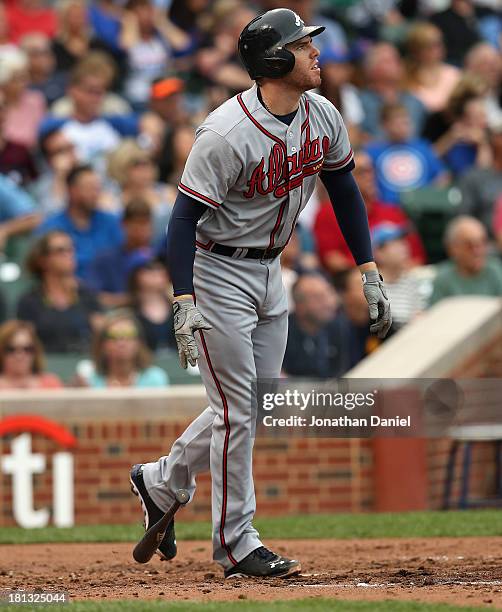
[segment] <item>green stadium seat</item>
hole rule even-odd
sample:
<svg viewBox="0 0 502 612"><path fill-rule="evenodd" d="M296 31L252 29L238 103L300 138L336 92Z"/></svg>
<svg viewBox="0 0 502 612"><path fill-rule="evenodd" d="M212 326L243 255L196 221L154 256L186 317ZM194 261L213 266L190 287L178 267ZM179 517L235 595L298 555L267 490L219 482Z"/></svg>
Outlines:
<svg viewBox="0 0 502 612"><path fill-rule="evenodd" d="M18 301L22 294L29 290L33 283L31 276L25 270L25 262L32 240L31 235L21 235L10 238L7 243L3 257L0 263L0 288L5 296L7 315L8 319L16 317L16 309Z"/></svg>
<svg viewBox="0 0 502 612"><path fill-rule="evenodd" d="M436 263L446 258L443 245L443 236L445 228L449 220L456 215L461 201L461 193L457 187L428 187L401 194L401 201L404 211L413 222L423 241L426 250L429 263Z"/></svg>
<svg viewBox="0 0 502 612"><path fill-rule="evenodd" d="M9 318L15 318L17 303L22 295L31 288L33 282L30 276L22 272L17 263L9 261L4 261L0 266L0 288L5 297L7 316Z"/></svg>
<svg viewBox="0 0 502 612"><path fill-rule="evenodd" d="M201 379L199 373L195 374L190 373L190 370L185 370L180 366L178 354L174 351L166 351L158 354L155 359L155 364L165 370L169 377L171 384L201 384Z"/></svg>
<svg viewBox="0 0 502 612"><path fill-rule="evenodd" d="M11 237L8 241L6 246L5 253L8 261L16 262L22 268L24 268L25 261L32 244L33 244L33 236L30 234L24 234Z"/></svg>
<svg viewBox="0 0 502 612"><path fill-rule="evenodd" d="M88 356L80 353L50 353L46 355L46 366L48 371L57 375L67 384L70 382L74 375L78 364L83 360L88 358ZM201 380L200 376L191 374L187 371L183 370L180 366L177 353L169 351L161 354L155 357L154 363L166 371L169 377L171 384L200 384Z"/></svg>
<svg viewBox="0 0 502 612"><path fill-rule="evenodd" d="M48 371L59 376L64 383L67 384L71 381L75 373L77 364L88 357L79 353L48 353L46 356L46 367Z"/></svg>

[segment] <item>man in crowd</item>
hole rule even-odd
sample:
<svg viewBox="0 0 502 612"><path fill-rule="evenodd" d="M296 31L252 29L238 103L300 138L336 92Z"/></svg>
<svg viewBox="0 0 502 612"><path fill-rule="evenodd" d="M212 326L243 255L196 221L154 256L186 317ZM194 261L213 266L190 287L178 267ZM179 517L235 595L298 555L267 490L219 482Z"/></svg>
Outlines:
<svg viewBox="0 0 502 612"><path fill-rule="evenodd" d="M145 200L136 199L131 201L126 207L122 219L122 225L124 236L124 240L122 244L107 248L96 255L89 268L89 272L86 277L86 284L98 292L101 303L107 307L114 307L127 305L131 299L128 293L128 280L131 273L138 267L153 259L154 254L150 245L153 233L151 208Z"/></svg>
<svg viewBox="0 0 502 612"><path fill-rule="evenodd" d="M439 265L437 274L435 279L430 303L434 304L444 298L452 296L473 295L502 296L502 265L499 260L489 258L487 251L487 233L481 222L474 218L466 215L460 215L452 220L446 228L444 240L449 260Z"/></svg>
<svg viewBox="0 0 502 612"><path fill-rule="evenodd" d="M364 298L361 294L357 267L353 267L339 276L337 280L337 287L341 300L342 307L338 315L340 324L345 333L344 357L347 361L346 370L350 370L380 345L380 340L368 332L368 324L369 320L368 313L364 308ZM389 329L389 336L394 332L394 326Z"/></svg>
<svg viewBox="0 0 502 612"><path fill-rule="evenodd" d="M389 298L393 305L393 325L396 330L403 326L411 320L426 307L428 285L418 279L413 271L414 266L410 254L409 246L406 237L406 228L390 223L382 223L372 228L372 242L375 259L382 275L386 280L386 285Z"/></svg>
<svg viewBox="0 0 502 612"><path fill-rule="evenodd" d="M406 109L410 118L413 137L420 134L426 117L426 109L416 97L404 90L402 86L404 74L403 64L398 51L393 45L387 42L379 42L367 51L364 61L364 82L366 86L360 93L361 100L364 112L364 118L361 129L374 139L384 137L380 119L382 109L385 104L402 104Z"/></svg>
<svg viewBox="0 0 502 612"><path fill-rule="evenodd" d="M91 262L100 250L120 245L123 239L119 218L112 214L96 209L101 189L100 179L92 167L84 165L73 168L67 176L68 203L65 209L46 218L37 229L37 234L44 234L50 230L60 229L70 235L76 250L77 266L77 276L81 279L85 278Z"/></svg>
<svg viewBox="0 0 502 612"><path fill-rule="evenodd" d="M308 273L300 276L293 287L292 292L294 303L294 312L289 315L288 337L286 351L283 363L283 371L290 376L319 378L323 379L340 376L347 370L347 358L346 335L337 316L337 301L336 292L324 277L317 273Z"/></svg>
<svg viewBox="0 0 502 612"><path fill-rule="evenodd" d="M99 53L95 52L93 56L81 61L72 72L68 92L72 105L72 114L68 117L47 116L41 127L41 134L55 128L60 128L70 141L74 144L79 162L84 163L91 163L103 177L106 173L106 154L118 146L122 136L135 136L137 132L137 119L127 115L102 115L102 106L113 76L113 70L105 57L101 58Z"/></svg>

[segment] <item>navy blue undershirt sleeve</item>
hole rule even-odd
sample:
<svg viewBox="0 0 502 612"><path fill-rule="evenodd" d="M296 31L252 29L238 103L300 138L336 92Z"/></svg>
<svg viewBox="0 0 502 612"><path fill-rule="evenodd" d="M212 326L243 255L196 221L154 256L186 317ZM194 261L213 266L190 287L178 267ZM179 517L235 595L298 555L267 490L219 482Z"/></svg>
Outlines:
<svg viewBox="0 0 502 612"><path fill-rule="evenodd" d="M351 172L340 173L327 171L321 171L320 177L328 192L341 231L357 265L374 260L373 256L366 207L356 182Z"/></svg>
<svg viewBox="0 0 502 612"><path fill-rule="evenodd" d="M204 213L208 210L207 206L183 193L178 193L168 227L167 254L167 262L173 286L175 296L194 293L193 282L193 269L196 245L196 231L197 223Z"/></svg>

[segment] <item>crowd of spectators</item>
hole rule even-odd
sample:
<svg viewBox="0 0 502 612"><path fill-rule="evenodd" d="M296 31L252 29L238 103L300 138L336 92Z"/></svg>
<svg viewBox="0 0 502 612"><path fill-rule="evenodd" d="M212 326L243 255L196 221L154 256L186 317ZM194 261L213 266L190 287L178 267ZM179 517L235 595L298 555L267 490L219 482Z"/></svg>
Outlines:
<svg viewBox="0 0 502 612"><path fill-rule="evenodd" d="M354 173L366 203L376 262L385 278L394 314L393 334L447 295L502 295L502 11L499 0L143 0L5 0L0 5L0 324L0 388L62 386L61 379L44 371L44 355L76 354L92 359L92 367L76 372L71 384L91 387L168 385L170 377L153 363L158 355L175 351L165 231L197 125L223 101L252 85L236 54L237 37L245 24L261 11L285 6L297 12L306 22L325 25L327 30L316 39L323 81L319 92L335 104L345 120L356 155ZM288 344L283 367L284 375L326 378L343 374L379 345L368 332L368 313L358 272L335 219L327 195L320 184L281 258L290 307ZM428 247L428 237L407 216L406 199L412 193L445 193L455 187L460 193L458 205L445 224L441 262ZM13 305L8 303L13 277L1 269L12 261L13 244L27 243L27 260L17 262L31 281Z"/></svg>

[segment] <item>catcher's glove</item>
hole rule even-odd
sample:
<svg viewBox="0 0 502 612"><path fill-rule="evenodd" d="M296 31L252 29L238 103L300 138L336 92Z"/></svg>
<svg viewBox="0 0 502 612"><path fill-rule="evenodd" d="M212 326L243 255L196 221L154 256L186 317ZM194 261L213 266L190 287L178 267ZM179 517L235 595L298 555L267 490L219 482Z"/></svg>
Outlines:
<svg viewBox="0 0 502 612"><path fill-rule="evenodd" d="M187 361L194 367L199 357L199 353L194 336L194 332L198 330L210 330L211 326L206 321L195 305L193 299L189 298L178 301L174 301L173 305L174 319L174 330L181 366L187 370Z"/></svg>

